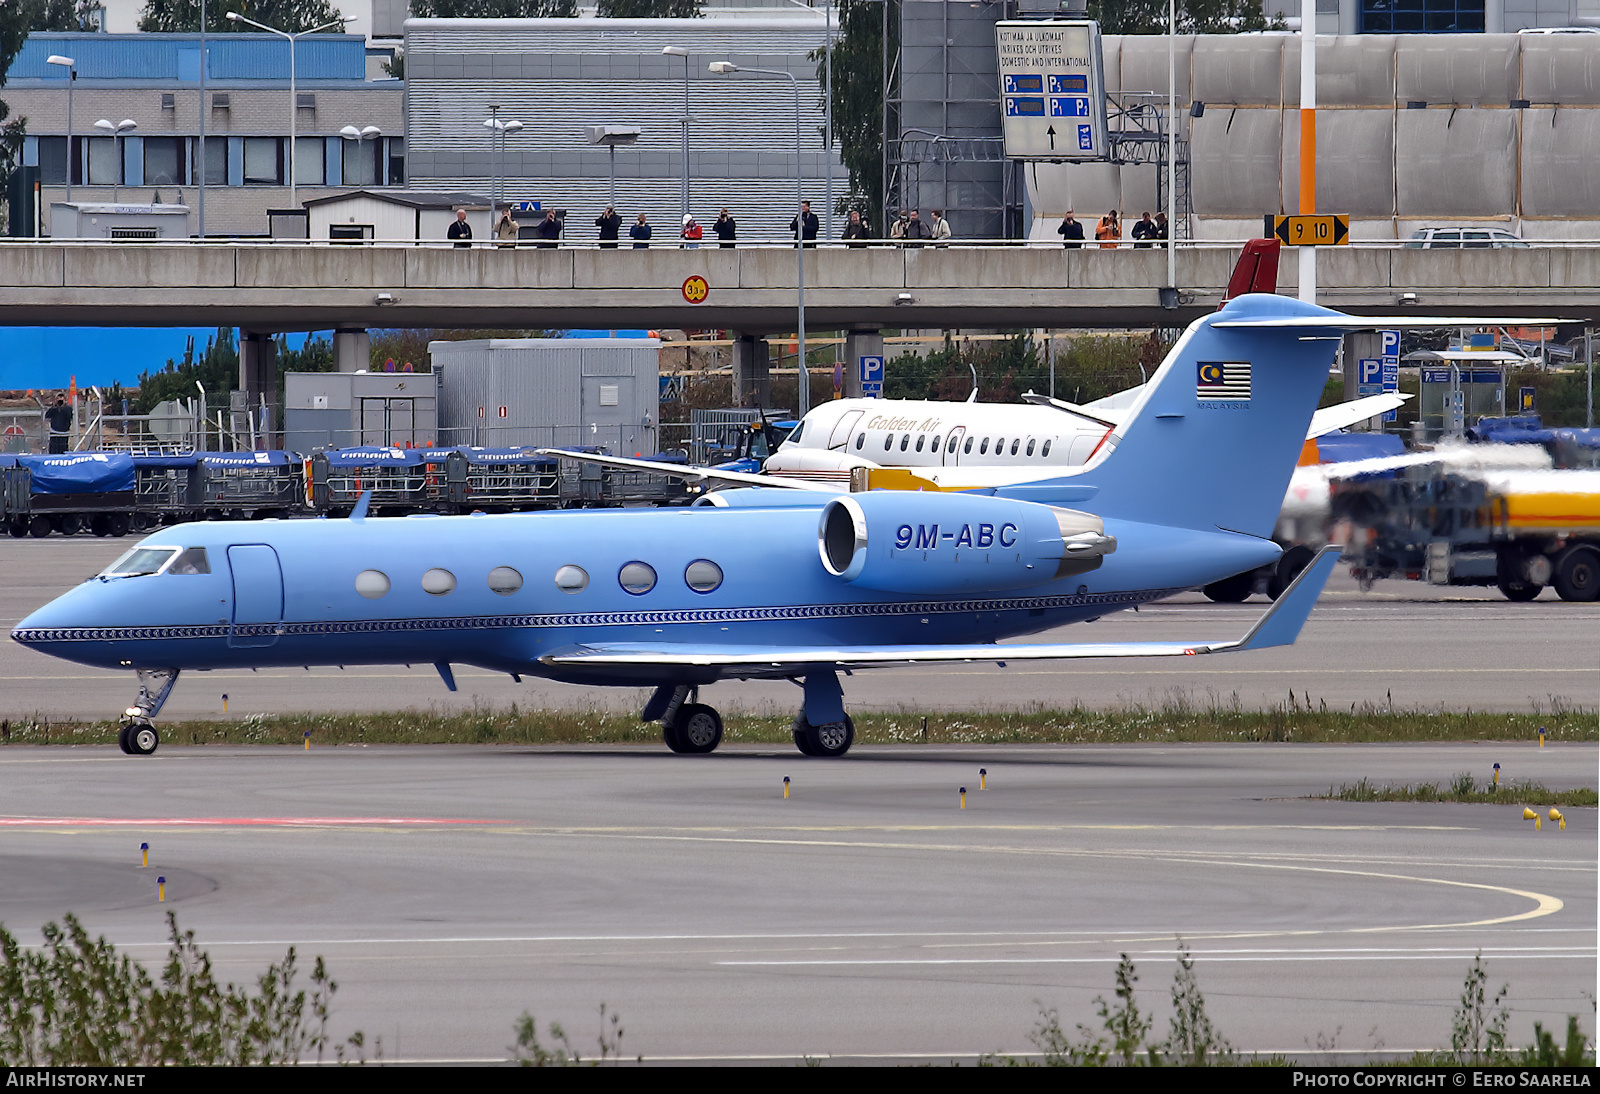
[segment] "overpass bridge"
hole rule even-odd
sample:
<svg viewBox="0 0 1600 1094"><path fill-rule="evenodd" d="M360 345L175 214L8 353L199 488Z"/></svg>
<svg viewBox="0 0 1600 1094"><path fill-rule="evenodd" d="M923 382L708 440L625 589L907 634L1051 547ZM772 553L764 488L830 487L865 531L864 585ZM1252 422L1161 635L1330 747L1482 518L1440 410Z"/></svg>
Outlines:
<svg viewBox="0 0 1600 1094"><path fill-rule="evenodd" d="M348 372L367 367L369 328L724 329L734 333L733 401L765 405L769 370L762 335L796 330L797 264L792 244L603 250L589 244L556 248L284 242L41 242L0 243L0 326L238 326L241 330L240 388L270 398L275 386L272 333L332 329L337 367ZM1179 243L1176 306L1162 306L1167 256L1160 250L1083 248L998 241L921 247L824 245L805 254L807 328L851 332L845 356L882 352L881 329L1113 328L1184 325L1217 307L1240 245ZM1319 301L1368 315L1408 307L1439 315L1600 316L1600 241L1483 250L1409 249L1397 244L1324 248L1318 254ZM1296 262L1280 270L1279 292L1295 292ZM704 279L704 297L687 289L690 278Z"/></svg>
<svg viewBox="0 0 1600 1094"><path fill-rule="evenodd" d="M0 244L0 326L235 326L258 332L418 327L657 329L729 329L753 334L795 329L796 263L792 246L639 250L565 246L558 249L285 243L24 242ZM1161 250L1077 249L1014 243L911 248L825 246L806 254L807 328L1039 328L1179 326L1217 307L1239 245L1182 245L1177 260L1178 307L1162 308L1159 289L1166 284L1166 258ZM1435 314L1600 316L1600 242L1488 250L1415 250L1396 245L1325 248L1318 255L1319 300L1328 306L1371 313L1408 305ZM696 275L709 287L703 303L686 300L684 282ZM1279 291L1295 292L1295 263L1283 263Z"/></svg>

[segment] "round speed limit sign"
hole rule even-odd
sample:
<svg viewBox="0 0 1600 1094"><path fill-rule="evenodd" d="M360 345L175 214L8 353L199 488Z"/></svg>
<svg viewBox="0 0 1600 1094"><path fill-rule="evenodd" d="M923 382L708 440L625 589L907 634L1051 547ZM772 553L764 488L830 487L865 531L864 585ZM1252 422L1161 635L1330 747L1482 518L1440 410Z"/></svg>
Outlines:
<svg viewBox="0 0 1600 1094"><path fill-rule="evenodd" d="M709 295L709 285L704 277L697 275L692 275L683 282L681 291L684 299L691 304L697 304L705 302Z"/></svg>

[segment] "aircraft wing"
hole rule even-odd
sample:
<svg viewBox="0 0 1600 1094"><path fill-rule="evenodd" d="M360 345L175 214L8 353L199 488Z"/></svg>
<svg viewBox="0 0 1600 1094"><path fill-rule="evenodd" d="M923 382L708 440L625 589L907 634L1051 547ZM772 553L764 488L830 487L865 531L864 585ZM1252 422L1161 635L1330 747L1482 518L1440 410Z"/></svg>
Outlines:
<svg viewBox="0 0 1600 1094"><path fill-rule="evenodd" d="M1034 405L1048 406L1110 428L1121 424L1127 416L1127 407L1110 408L1096 407L1092 404L1085 406L1054 398L1050 396L1028 392L1022 396L1023 400Z"/></svg>
<svg viewBox="0 0 1600 1094"><path fill-rule="evenodd" d="M1357 399L1317 410L1312 417L1307 439L1312 439L1397 408L1413 396L1408 394L1396 393L1386 393Z"/></svg>
<svg viewBox="0 0 1600 1094"><path fill-rule="evenodd" d="M1331 313L1325 316L1287 316L1268 318L1213 320L1211 326L1218 328L1264 329L1327 329L1353 331L1364 330L1439 328L1494 326L1552 326L1584 322L1580 319L1564 318L1484 317L1474 316L1423 316L1397 315L1364 317L1338 313Z"/></svg>
<svg viewBox="0 0 1600 1094"><path fill-rule="evenodd" d="M841 486L777 476L728 471L701 466L671 464L632 458L542 448L534 450L540 454L567 460L593 463L629 470L666 474L689 480L703 481L708 479L746 486L768 487L832 493L841 493Z"/></svg>
<svg viewBox="0 0 1600 1094"><path fill-rule="evenodd" d="M1243 637L1230 641L1025 644L838 646L746 646L681 643L591 643L554 650L538 658L542 663L554 666L591 667L689 667L722 669L724 675L739 677L802 675L808 667L868 668L889 665L990 662L1181 656L1246 651L1293 644L1339 559L1342 548L1333 544L1322 550Z"/></svg>

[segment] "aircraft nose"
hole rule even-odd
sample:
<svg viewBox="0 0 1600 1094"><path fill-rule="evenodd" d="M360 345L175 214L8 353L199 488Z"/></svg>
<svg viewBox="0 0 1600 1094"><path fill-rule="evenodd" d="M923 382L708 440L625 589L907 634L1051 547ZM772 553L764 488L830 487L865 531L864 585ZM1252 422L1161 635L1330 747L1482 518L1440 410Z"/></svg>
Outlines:
<svg viewBox="0 0 1600 1094"><path fill-rule="evenodd" d="M101 612L84 586L79 586L54 599L22 619L11 631L11 639L25 645L50 652L60 643L88 638L87 629L94 627Z"/></svg>

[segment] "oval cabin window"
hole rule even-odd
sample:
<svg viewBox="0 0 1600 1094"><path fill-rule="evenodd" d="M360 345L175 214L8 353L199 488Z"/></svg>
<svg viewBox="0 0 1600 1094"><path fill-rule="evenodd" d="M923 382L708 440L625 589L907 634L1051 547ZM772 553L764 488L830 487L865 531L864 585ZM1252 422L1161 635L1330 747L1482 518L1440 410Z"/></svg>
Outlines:
<svg viewBox="0 0 1600 1094"><path fill-rule="evenodd" d="M488 586L493 593L502 596L509 596L519 591L523 584L523 577L516 569L506 566L499 566L489 572L487 580Z"/></svg>
<svg viewBox="0 0 1600 1094"><path fill-rule="evenodd" d="M357 575L355 581L355 588L359 595L368 599L375 599L383 597L390 589L390 580L383 572L376 570L364 570Z"/></svg>
<svg viewBox="0 0 1600 1094"><path fill-rule="evenodd" d="M450 571L440 568L435 568L427 570L422 577L421 583L424 591L433 596L445 596L456 589L457 582L455 577Z"/></svg>
<svg viewBox="0 0 1600 1094"><path fill-rule="evenodd" d="M575 565L563 565L555 574L554 581L558 588L567 593L577 593L586 587L589 582L589 576L585 570Z"/></svg>
<svg viewBox="0 0 1600 1094"><path fill-rule="evenodd" d="M657 575L654 569L647 564L639 561L633 561L624 565L619 572L618 580L623 589L633 595L644 595L654 588L657 581Z"/></svg>
<svg viewBox="0 0 1600 1094"><path fill-rule="evenodd" d="M709 560L701 559L690 563L685 572L685 583L696 593L710 593L719 587L723 580L723 572L717 564Z"/></svg>

